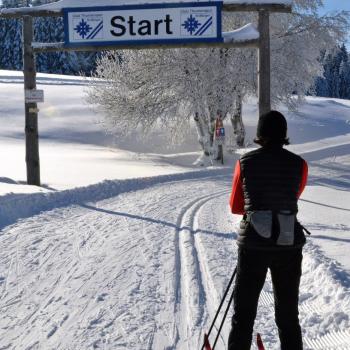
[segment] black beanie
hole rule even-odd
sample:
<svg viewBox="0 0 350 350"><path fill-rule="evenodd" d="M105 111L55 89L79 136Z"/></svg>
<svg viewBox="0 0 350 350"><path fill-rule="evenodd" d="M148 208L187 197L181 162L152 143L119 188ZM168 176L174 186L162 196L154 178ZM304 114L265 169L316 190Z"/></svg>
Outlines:
<svg viewBox="0 0 350 350"><path fill-rule="evenodd" d="M276 111L271 111L264 114L259 118L257 129L257 139L268 139L271 141L279 141L283 142L287 136L287 122L284 116L280 112Z"/></svg>

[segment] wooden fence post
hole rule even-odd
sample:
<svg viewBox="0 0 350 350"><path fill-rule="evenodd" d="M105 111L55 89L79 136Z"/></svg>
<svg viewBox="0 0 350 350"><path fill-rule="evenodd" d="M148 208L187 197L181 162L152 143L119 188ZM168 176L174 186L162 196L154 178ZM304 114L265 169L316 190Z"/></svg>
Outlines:
<svg viewBox="0 0 350 350"><path fill-rule="evenodd" d="M259 10L259 23L258 27L260 35L259 50L258 76L259 84L258 82L259 90L259 116L270 111L271 111L271 72L270 49L270 39L269 16L269 12L265 10Z"/></svg>
<svg viewBox="0 0 350 350"><path fill-rule="evenodd" d="M40 186L40 170L39 151L38 128L38 114L37 103L30 103L25 101L25 127L26 149L27 184ZM24 84L24 90L36 90L36 77L35 54L32 48L32 44L34 32L33 27L33 18L30 16L23 16L23 62Z"/></svg>

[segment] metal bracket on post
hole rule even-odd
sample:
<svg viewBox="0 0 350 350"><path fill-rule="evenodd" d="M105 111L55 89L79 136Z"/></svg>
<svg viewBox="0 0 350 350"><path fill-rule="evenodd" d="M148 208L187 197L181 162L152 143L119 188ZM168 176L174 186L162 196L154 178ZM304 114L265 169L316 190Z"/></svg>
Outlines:
<svg viewBox="0 0 350 350"><path fill-rule="evenodd" d="M259 10L259 22L258 27L260 35L259 50L259 64L258 69L259 73L258 75L259 97L259 116L271 111L271 71L270 48L270 40L269 15L269 11L265 10Z"/></svg>
<svg viewBox="0 0 350 350"><path fill-rule="evenodd" d="M29 102L26 98L25 103L25 127L26 149L27 180L27 184L40 186L40 171L38 129L38 111L36 102ZM23 16L23 62L24 84L25 91L36 90L36 77L35 54L32 47L33 37L34 33L33 28L33 20L31 16Z"/></svg>

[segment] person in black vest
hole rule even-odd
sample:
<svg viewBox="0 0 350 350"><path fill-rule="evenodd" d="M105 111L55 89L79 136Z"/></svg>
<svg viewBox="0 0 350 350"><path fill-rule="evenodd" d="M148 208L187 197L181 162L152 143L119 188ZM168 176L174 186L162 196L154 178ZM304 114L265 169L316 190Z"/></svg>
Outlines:
<svg viewBox="0 0 350 350"><path fill-rule="evenodd" d="M228 350L247 350L251 348L253 328L256 315L259 296L265 281L267 270L270 268L275 302L275 319L278 329L281 345L281 350L303 350L302 337L298 316L298 301L302 259L302 248L305 242L305 238L302 227L297 220L296 216L298 209L297 202L306 185L308 170L307 163L299 156L282 148L290 143L287 137L287 123L285 118L280 112L272 111L261 116L258 123L256 141L261 147L242 156L236 165L234 174L230 205L232 213L243 215L237 240L238 248L238 256L237 273L234 291L234 314L232 318L232 327L229 335Z"/></svg>

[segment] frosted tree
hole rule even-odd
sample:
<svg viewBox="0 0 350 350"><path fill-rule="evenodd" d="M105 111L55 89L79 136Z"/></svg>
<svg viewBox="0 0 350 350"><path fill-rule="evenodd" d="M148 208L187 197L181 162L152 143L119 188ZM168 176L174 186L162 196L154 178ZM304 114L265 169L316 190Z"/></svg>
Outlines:
<svg viewBox="0 0 350 350"><path fill-rule="evenodd" d="M229 116L233 125L237 143L244 145L244 127L242 119L242 102L246 97L256 93L257 68L256 51L244 49L174 49L176 50L136 51L124 51L112 54L105 54L98 63L97 73L88 92L88 101L105 116L103 123L108 130L125 134L139 127L146 133L159 123L166 127L173 138L180 136L188 129L192 116L196 124L200 143L205 153L211 153L213 119L219 109L224 117ZM321 72L322 64L317 61L320 51L334 45L337 41L342 39L348 29L348 15L344 12L320 17L316 12L322 1L314 0L299 0L294 3L294 14L271 14L272 95L273 106L283 101L289 108L295 108L314 84L315 78ZM257 23L257 14L233 14L225 17L226 28L233 29L249 22Z"/></svg>
<svg viewBox="0 0 350 350"><path fill-rule="evenodd" d="M224 117L234 111L238 94L242 95L248 92L248 88L251 84L244 83L237 67L242 62L241 56L232 54L232 50L197 49L181 49L176 50L126 51L112 54L105 54L98 63L95 83L88 92L88 101L92 103L105 115L104 124L107 129L122 133L128 133L140 127L146 132L151 130L159 122L167 128L172 139L179 139L189 127L190 118L195 116L199 139L205 153L210 155L213 144L213 121L219 109ZM238 82L243 88L239 91L236 86ZM102 86L100 79L105 82Z"/></svg>
<svg viewBox="0 0 350 350"><path fill-rule="evenodd" d="M253 93L252 87L256 78L256 72L252 69L249 74L245 65L251 66L255 60L253 50L248 50L243 53L232 49L177 49L173 50L127 51L112 54L108 53L104 55L98 63L96 78L88 94L88 101L95 105L106 116L104 123L106 129L116 132L127 133L140 126L145 132L150 130L160 121L167 128L172 139L179 139L189 127L191 117L194 117L198 135L198 139L204 153L208 155L212 153L215 115L220 111L224 118L229 114L233 115L237 108L237 101L241 99L248 93ZM100 80L106 81L106 85L101 87ZM239 123L235 123L236 129L241 129Z"/></svg>

